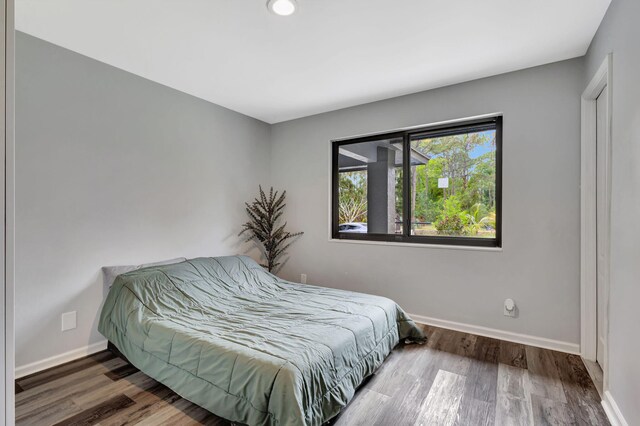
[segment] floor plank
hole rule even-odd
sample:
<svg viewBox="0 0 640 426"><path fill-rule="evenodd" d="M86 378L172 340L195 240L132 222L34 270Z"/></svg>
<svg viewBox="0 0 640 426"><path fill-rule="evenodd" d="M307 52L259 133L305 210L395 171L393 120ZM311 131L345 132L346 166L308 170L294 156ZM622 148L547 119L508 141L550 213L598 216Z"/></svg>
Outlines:
<svg viewBox="0 0 640 426"><path fill-rule="evenodd" d="M58 375L51 375L52 381L43 381L37 386L28 388L16 396L16 407L19 409L23 406L33 402L40 404L61 398L75 391L82 391L84 386L90 382L107 383L111 382L103 373L126 364L126 362L118 358L112 358L100 364L93 365L85 369L81 369L73 373L59 377Z"/></svg>
<svg viewBox="0 0 640 426"><path fill-rule="evenodd" d="M136 403L125 395L118 395L103 402L55 424L55 426L85 426L93 425L99 422L101 419L110 417L117 412Z"/></svg>
<svg viewBox="0 0 640 426"><path fill-rule="evenodd" d="M385 411L371 424L378 426L397 425L411 425L415 423L419 414L417 407L421 407L426 399L432 385L432 381L425 380L407 375L407 378L413 378L405 383L401 390L392 396L390 401L387 402Z"/></svg>
<svg viewBox="0 0 640 426"><path fill-rule="evenodd" d="M114 358L114 354L109 351L103 351L96 354L74 361L69 362L53 368L21 378L16 381L23 390L27 390L38 386L44 383L55 381L56 379L63 378L84 370L92 366L100 365L105 362Z"/></svg>
<svg viewBox="0 0 640 426"><path fill-rule="evenodd" d="M365 388L359 391L349 406L345 408L335 422L335 426L367 426L378 423L380 417L386 410L390 397ZM362 416L362 413L367 413L367 416Z"/></svg>
<svg viewBox="0 0 640 426"><path fill-rule="evenodd" d="M575 425L579 424L576 421L575 416L568 404L546 398L533 394L532 397L532 407L533 423L537 426L554 426Z"/></svg>
<svg viewBox="0 0 640 426"><path fill-rule="evenodd" d="M529 375L531 386L531 393L544 398L565 403L567 402L565 395L563 386L555 361L552 351L539 348L527 347L526 350Z"/></svg>
<svg viewBox="0 0 640 426"><path fill-rule="evenodd" d="M183 424L202 424L204 423L199 423L193 418L190 419L182 416L190 410L203 410L186 400L181 398L172 404L162 408L136 424L142 426L170 425Z"/></svg>
<svg viewBox="0 0 640 426"><path fill-rule="evenodd" d="M101 426L125 426L134 425L161 409L171 405L182 397L173 392L168 388L161 384L156 382L156 384L145 391L141 391L128 396L137 403L98 423Z"/></svg>
<svg viewBox="0 0 640 426"><path fill-rule="evenodd" d="M526 350L525 345L516 343L504 341L500 341L500 347L499 362L503 364L509 365L515 367L519 367L527 370Z"/></svg>
<svg viewBox="0 0 640 426"><path fill-rule="evenodd" d="M531 400L529 378L527 370L509 365L500 363L498 370L497 399L495 424L509 426L529 426L533 424L533 419L531 409Z"/></svg>
<svg viewBox="0 0 640 426"><path fill-rule="evenodd" d="M227 424L229 423L217 417L213 416L209 412L202 408L188 402L185 407L179 412L168 418L167 423L168 425L177 426L206 425L210 426Z"/></svg>
<svg viewBox="0 0 640 426"><path fill-rule="evenodd" d="M555 360L557 368L563 387L566 399L575 414L576 420L581 424L586 424L599 425L606 421L606 416L599 410L591 410L590 407L600 404L601 398L581 358L576 355L553 352L552 354Z"/></svg>
<svg viewBox="0 0 640 426"><path fill-rule="evenodd" d="M466 376L466 382L461 404L463 408L459 413L458 424L469 424L473 423L488 424L493 424L495 420L495 415L497 395L498 365L500 350L500 340L479 336L476 340L470 359L470 364Z"/></svg>
<svg viewBox="0 0 640 426"><path fill-rule="evenodd" d="M107 386L111 381L103 375L92 376L67 387L50 387L42 392L37 393L31 398L20 401L16 406L16 424L29 424L28 419L46 412L51 416L63 418L71 414L75 414L79 406L73 402L73 397L82 395ZM20 394L16 398L30 392L41 388L33 388ZM70 410L68 412L64 411L66 409Z"/></svg>
<svg viewBox="0 0 640 426"><path fill-rule="evenodd" d="M388 396L392 396L397 394L402 391L406 383L415 380L415 376L409 373L407 368L403 368L402 365L408 366L411 365L415 366L420 365L420 352L414 348L418 345L400 345L387 359L383 365L378 369L367 384L367 388L381 394Z"/></svg>
<svg viewBox="0 0 640 426"><path fill-rule="evenodd" d="M139 370L131 364L128 364L121 367L112 370L104 374L109 378L114 381L121 379L130 375L138 372Z"/></svg>
<svg viewBox="0 0 640 426"><path fill-rule="evenodd" d="M83 409L75 404L71 399L63 399L43 406L37 406L31 410L16 417L16 426L24 426L51 425L70 416L77 414L83 411Z"/></svg>
<svg viewBox="0 0 640 426"><path fill-rule="evenodd" d="M440 356L439 369L451 372L460 375L466 375L472 363L472 356L476 350L477 336L459 332L447 332L438 342L435 347L436 351L444 352Z"/></svg>
<svg viewBox="0 0 640 426"><path fill-rule="evenodd" d="M104 400L109 398L114 395L124 394L135 393L142 391L151 387L158 382L141 372L139 372L124 379L106 384L89 392L71 396L71 399L79 406L84 408L93 406Z"/></svg>
<svg viewBox="0 0 640 426"><path fill-rule="evenodd" d="M583 359L583 362L599 394L601 399L603 398L603 373L602 369L598 363L596 362Z"/></svg>
<svg viewBox="0 0 640 426"><path fill-rule="evenodd" d="M426 399L420 408L415 425L425 426L428 425L442 425L440 426L453 425L456 421L459 408L465 384L466 378L463 376L443 370L440 370L437 375Z"/></svg>
<svg viewBox="0 0 640 426"><path fill-rule="evenodd" d="M475 399L468 396L463 396L462 400L461 400L455 423L456 426L494 426L495 411L495 404Z"/></svg>

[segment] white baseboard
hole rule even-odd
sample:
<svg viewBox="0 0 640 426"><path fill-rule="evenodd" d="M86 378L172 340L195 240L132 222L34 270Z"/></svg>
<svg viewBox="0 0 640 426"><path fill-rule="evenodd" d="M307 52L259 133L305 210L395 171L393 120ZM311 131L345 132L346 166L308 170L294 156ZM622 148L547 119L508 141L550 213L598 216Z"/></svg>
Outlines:
<svg viewBox="0 0 640 426"><path fill-rule="evenodd" d="M15 370L15 378L18 379L40 371L66 363L101 351L107 349L107 339L99 342L83 347L58 355L18 367Z"/></svg>
<svg viewBox="0 0 640 426"><path fill-rule="evenodd" d="M580 348L579 344L572 343L550 339L523 334L506 331L479 326L428 317L418 315L408 314L414 321L428 325L454 330L458 331L522 344L574 354L580 355Z"/></svg>
<svg viewBox="0 0 640 426"><path fill-rule="evenodd" d="M603 407L612 426L629 426L629 423L625 419L622 414L617 404L609 391L604 391L604 398L602 402Z"/></svg>

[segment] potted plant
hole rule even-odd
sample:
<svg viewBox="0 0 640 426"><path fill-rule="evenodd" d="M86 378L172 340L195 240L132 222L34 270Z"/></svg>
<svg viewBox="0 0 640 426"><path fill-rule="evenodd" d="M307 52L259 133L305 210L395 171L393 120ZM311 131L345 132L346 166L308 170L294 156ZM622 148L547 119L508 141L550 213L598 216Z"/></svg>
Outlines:
<svg viewBox="0 0 640 426"><path fill-rule="evenodd" d="M268 197L259 185L259 197L255 198L252 203L245 203L247 213L250 219L249 221L242 225L242 230L239 235L248 234L247 242L254 241L258 242L266 259L266 264L261 264L270 272L275 272L281 264L279 261L286 252L287 248L293 243L292 239L303 234L303 232L298 232L292 233L285 230L287 223L279 224L282 217L285 206L286 190L279 195L271 186Z"/></svg>

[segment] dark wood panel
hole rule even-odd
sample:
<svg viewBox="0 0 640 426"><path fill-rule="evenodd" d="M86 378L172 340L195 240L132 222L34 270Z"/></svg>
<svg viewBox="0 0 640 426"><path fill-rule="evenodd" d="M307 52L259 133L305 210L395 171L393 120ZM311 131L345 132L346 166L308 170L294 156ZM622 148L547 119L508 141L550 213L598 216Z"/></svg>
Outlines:
<svg viewBox="0 0 640 426"><path fill-rule="evenodd" d="M62 399L55 402L46 404L41 406L32 406L30 410L23 414L16 413L16 425L51 425L72 415L74 415L83 411L83 409L75 404L71 399Z"/></svg>
<svg viewBox="0 0 640 426"><path fill-rule="evenodd" d="M80 394L97 387L112 383L103 373L126 364L120 358L115 358L76 372L72 374L57 378L55 380L44 382L37 386L28 389L16 395L16 407L18 413L24 410L28 411L30 406L36 405L40 406L46 403L52 402L71 395Z"/></svg>
<svg viewBox="0 0 640 426"><path fill-rule="evenodd" d="M148 417L159 410L173 404L181 398L168 388L161 384L157 383L145 391L141 391L129 396L136 404L129 407L102 421L100 426L123 426L134 425Z"/></svg>
<svg viewBox="0 0 640 426"><path fill-rule="evenodd" d="M607 420L603 410L594 410L593 407L598 406L600 402L600 396L582 360L579 356L557 352L553 352L558 372L563 385L564 392L567 402L571 407L579 424L585 424L596 425L603 424Z"/></svg>
<svg viewBox="0 0 640 426"><path fill-rule="evenodd" d="M86 369L92 366L98 365L116 357L111 351L103 351L96 354L83 358L79 360L73 361L21 378L16 381L24 391L38 386L41 384L53 381L59 378L65 377Z"/></svg>
<svg viewBox="0 0 640 426"><path fill-rule="evenodd" d="M96 424L100 422L100 420L108 418L119 411L131 406L136 403L133 400L124 395L118 395L93 407L57 423L55 423L55 426L87 426Z"/></svg>
<svg viewBox="0 0 640 426"><path fill-rule="evenodd" d="M512 425L562 425L566 424L609 425L598 395L581 359L576 356L434 327L422 326L429 337L425 345L399 345L375 374L364 382L349 405L328 424L336 426L371 425L375 426L434 424L465 426ZM119 358L108 352L97 354L16 381L17 425L96 424L106 426L170 424L228 426L233 424L189 402Z"/></svg>
<svg viewBox="0 0 640 426"><path fill-rule="evenodd" d="M60 420L72 414L82 411L83 407L77 405L73 399L103 388L113 382L102 374L103 372L97 365L87 370L81 371L69 376L30 389L16 395L16 423L21 424L43 424L40 419L51 420L55 419Z"/></svg>
<svg viewBox="0 0 640 426"><path fill-rule="evenodd" d="M527 365L525 345L520 344L511 342L501 341L500 345L499 362L504 364L525 369L527 369Z"/></svg>
<svg viewBox="0 0 640 426"><path fill-rule="evenodd" d="M137 368L130 364L114 369L104 374L109 378L114 381L116 381L123 378L135 373L139 371Z"/></svg>

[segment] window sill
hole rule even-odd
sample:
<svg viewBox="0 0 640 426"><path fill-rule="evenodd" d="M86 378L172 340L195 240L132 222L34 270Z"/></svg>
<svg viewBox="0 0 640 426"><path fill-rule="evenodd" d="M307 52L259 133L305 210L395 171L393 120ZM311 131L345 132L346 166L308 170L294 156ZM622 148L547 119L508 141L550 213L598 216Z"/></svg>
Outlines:
<svg viewBox="0 0 640 426"><path fill-rule="evenodd" d="M433 244L412 243L400 242L378 241L341 239L329 238L328 242L333 243L362 244L367 245L393 246L419 248L434 249L457 250L477 251L490 252L503 252L503 247L489 247L475 246L455 245Z"/></svg>

